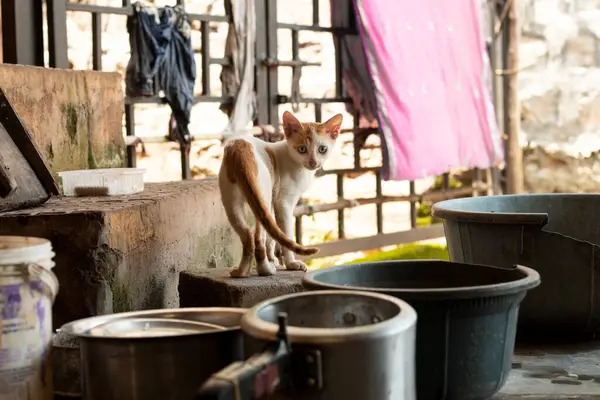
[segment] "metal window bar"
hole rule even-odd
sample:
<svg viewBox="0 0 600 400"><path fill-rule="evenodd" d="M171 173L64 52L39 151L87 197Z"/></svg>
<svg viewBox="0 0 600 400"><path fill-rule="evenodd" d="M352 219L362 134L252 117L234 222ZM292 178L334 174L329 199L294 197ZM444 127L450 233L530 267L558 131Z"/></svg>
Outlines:
<svg viewBox="0 0 600 400"><path fill-rule="evenodd" d="M484 174L478 170L473 170L473 183L470 187L450 188L449 173L442 176L442 190L417 195L414 181L409 181L409 194L404 196L389 196L382 193L381 167L362 168L360 160L361 145L355 139L354 158L354 168L320 171L318 175L336 175L337 201L333 203L311 205L300 202L295 210L296 221L295 228L296 239L301 244L303 234L302 217L323 212L338 211L338 241L318 244L321 249L319 256L330 256L350 251L365 250L391 245L443 236L443 230L440 224L418 228L417 204L427 200L431 202L456 197L499 193L499 169L487 169ZM342 78L342 61L340 54L336 54L336 72L335 95L331 98L311 98L291 99L278 93L278 67L291 67L296 71L305 66L314 65L302 61L299 56L299 31L330 32L338 45L343 36L357 34L355 24L348 9L349 20L347 29L319 26L319 0L313 0L312 26L277 22L277 0L256 0L256 16L258 21L266 21L257 27L256 58L256 90L259 104L255 124L270 124L277 128L279 117L278 106L293 101L314 105L315 121L322 121L322 105L328 103L347 103L351 101L345 94ZM114 7L69 3L65 0L46 0L48 4L50 61L51 66L66 68L67 61L66 11L88 12L92 16L92 30L93 68L100 70L102 66L102 34L101 30L102 14L132 15L130 1L123 0L122 7ZM195 102L227 102L233 100L226 96L211 96L210 79L210 65L227 65L227 59L210 58L210 22L229 22L231 17L199 14L189 14L191 20L200 21L201 41L200 52L202 56L201 69L202 89L201 94L196 96ZM376 205L376 215L377 235L346 240L344 210L370 204ZM391 202L408 202L410 206L410 230L401 232L385 233L383 227L383 204ZM346 199L344 195L344 177L350 173L372 173L375 179L375 197ZM162 98L125 98L125 117L126 135L135 136L135 105L142 103L165 103ZM290 29L293 51L292 60L287 61L279 60L277 52L277 33L279 29ZM353 134L365 134L368 130L358 128L359 115L355 112ZM135 148L128 147L128 166L135 166ZM492 59L492 66L501 63L501 53L495 48ZM500 85L495 81L494 90L496 103L502 99L498 89ZM185 6L185 0L177 0L178 4ZM182 153L182 164L188 162Z"/></svg>
<svg viewBox="0 0 600 400"><path fill-rule="evenodd" d="M102 70L102 25L103 15L117 15L130 16L133 12L130 0L123 0L120 7L73 3L66 0L47 0L49 8L48 20L49 24L50 62L51 66L66 68L68 62L67 55L66 20L67 12L87 12L91 15L92 37L92 69L97 70ZM201 45L201 74L202 90L200 95L195 96L195 104L207 102L222 103L232 101L229 96L212 96L210 88L210 65L226 65L229 61L223 58L210 58L210 22L216 22L225 23L230 21L230 17L226 16L202 14L188 14L191 21L200 21ZM126 97L125 102L125 130L127 136L135 136L135 104L166 104L165 99L160 97L140 98ZM182 178L187 179L191 178L189 159L189 148L180 146L181 158ZM136 152L134 146L127 146L127 167L136 167ZM177 0L176 4L185 7L185 0Z"/></svg>

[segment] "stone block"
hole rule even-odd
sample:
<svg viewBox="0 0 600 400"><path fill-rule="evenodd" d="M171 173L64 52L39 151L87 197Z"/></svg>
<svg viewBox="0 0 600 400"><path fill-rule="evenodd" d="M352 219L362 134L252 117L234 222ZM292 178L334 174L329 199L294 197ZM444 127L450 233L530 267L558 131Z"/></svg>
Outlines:
<svg viewBox="0 0 600 400"><path fill-rule="evenodd" d="M53 172L65 170L120 167L125 165L125 147L123 137L123 121L124 99L121 75L117 73L65 70L16 65L0 64L0 80L3 89L24 125L30 132Z"/></svg>
<svg viewBox="0 0 600 400"><path fill-rule="evenodd" d="M300 271L278 270L276 275L263 277L258 275L254 272L249 278L230 278L228 270L212 270L199 272L184 272L180 274L179 285L180 307L236 307L249 308L265 300L282 295L304 291L301 282L305 273Z"/></svg>
<svg viewBox="0 0 600 400"><path fill-rule="evenodd" d="M180 271L198 272L204 269L230 267L238 261L241 254L241 244L230 226L220 202L220 195L216 179L147 184L144 192L128 196L102 197L56 198L39 207L0 214L0 235L27 235L51 239L56 254L54 267L60 283L59 293L54 308L54 322L56 327L74 319L112 312L179 306L177 287Z"/></svg>

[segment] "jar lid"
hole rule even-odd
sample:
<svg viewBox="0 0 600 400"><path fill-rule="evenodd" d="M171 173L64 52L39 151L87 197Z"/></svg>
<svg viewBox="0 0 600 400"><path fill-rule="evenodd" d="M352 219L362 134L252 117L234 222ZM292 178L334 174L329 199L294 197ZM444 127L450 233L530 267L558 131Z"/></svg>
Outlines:
<svg viewBox="0 0 600 400"><path fill-rule="evenodd" d="M52 250L52 245L50 241L43 238L19 236L0 236L0 265L33 264L37 264L47 269L54 267L54 263L52 260L55 254Z"/></svg>

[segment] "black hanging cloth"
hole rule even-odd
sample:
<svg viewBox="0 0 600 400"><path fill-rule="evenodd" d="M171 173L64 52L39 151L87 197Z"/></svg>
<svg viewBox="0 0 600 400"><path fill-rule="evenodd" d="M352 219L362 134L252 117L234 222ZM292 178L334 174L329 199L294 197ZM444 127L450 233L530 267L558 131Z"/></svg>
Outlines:
<svg viewBox="0 0 600 400"><path fill-rule="evenodd" d="M191 25L188 16L181 6L157 8L137 3L132 4L134 12L127 20L127 26L130 37L131 54L126 73L126 92L128 97L149 97L156 96L161 89L164 93L165 99L170 106L177 126L176 132L178 140L183 144L189 144L192 138L188 128L190 120L191 109L194 103L194 85L196 77L196 69L194 53L191 43Z"/></svg>

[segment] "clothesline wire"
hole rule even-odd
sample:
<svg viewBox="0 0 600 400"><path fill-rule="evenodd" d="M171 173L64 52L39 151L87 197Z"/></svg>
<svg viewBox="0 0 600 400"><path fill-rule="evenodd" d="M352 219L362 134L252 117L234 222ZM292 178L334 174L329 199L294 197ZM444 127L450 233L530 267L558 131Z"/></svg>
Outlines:
<svg viewBox="0 0 600 400"><path fill-rule="evenodd" d="M531 64L512 69L496 69L495 72L496 75L510 75L515 74L521 71L533 68L538 64L532 63ZM546 55L549 53L547 52L544 54Z"/></svg>

